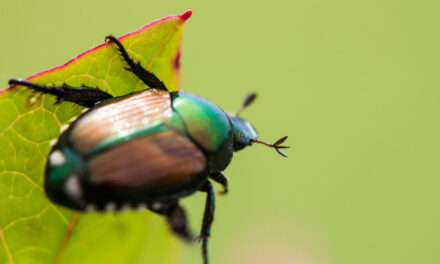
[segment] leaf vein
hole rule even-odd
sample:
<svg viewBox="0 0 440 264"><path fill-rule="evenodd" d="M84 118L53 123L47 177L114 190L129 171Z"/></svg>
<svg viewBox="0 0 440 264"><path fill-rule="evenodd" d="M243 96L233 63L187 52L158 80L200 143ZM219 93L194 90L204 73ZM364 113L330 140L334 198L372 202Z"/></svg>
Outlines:
<svg viewBox="0 0 440 264"><path fill-rule="evenodd" d="M79 218L79 212L76 212L70 222L67 228L64 236L57 251L56 252L54 259L53 264L55 264L59 263L59 261L64 250L73 232L73 230L76 226L78 222Z"/></svg>
<svg viewBox="0 0 440 264"><path fill-rule="evenodd" d="M6 255L7 255L9 264L14 264L13 258L9 248L7 244L6 240L4 236L3 230L1 228L0 230L0 239L2 242L2 244L5 249Z"/></svg>
<svg viewBox="0 0 440 264"><path fill-rule="evenodd" d="M42 186L38 184L32 179L27 175L21 172L15 171L2 171L4 172L0 172L0 175L9 173L11 174L15 174L19 175L23 177L36 187L39 190L44 193L45 193ZM69 221L61 212L56 206L51 203L50 203L49 207L51 207L59 216L63 221L66 225L67 223L68 225Z"/></svg>
<svg viewBox="0 0 440 264"><path fill-rule="evenodd" d="M17 254L23 253L29 251L35 250L48 252L51 253L51 250L47 248L34 246L28 246L30 247L25 247L21 249L17 250L14 252L13 253L14 255Z"/></svg>
<svg viewBox="0 0 440 264"><path fill-rule="evenodd" d="M3 231L5 231L11 227L12 226L19 222L25 221L31 219L31 218L35 218L39 219L40 216L46 212L49 208L50 207L45 207L39 212L38 213L27 216L25 216L19 217L15 219L5 226L3 227Z"/></svg>

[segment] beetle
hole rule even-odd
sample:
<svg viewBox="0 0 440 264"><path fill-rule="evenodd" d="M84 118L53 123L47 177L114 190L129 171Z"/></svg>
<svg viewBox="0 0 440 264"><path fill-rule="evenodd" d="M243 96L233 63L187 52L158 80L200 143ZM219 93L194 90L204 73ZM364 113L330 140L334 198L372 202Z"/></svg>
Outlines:
<svg viewBox="0 0 440 264"><path fill-rule="evenodd" d="M235 115L228 114L215 104L199 96L181 91L170 92L159 78L131 58L122 44L116 36L110 35L105 38L109 43L113 43L127 65L126 69L134 74L149 87L145 90L115 97L99 89L86 86L74 87L64 84L60 86L50 86L19 79L9 79L9 86L20 85L44 93L58 97L56 103L67 101L86 107L82 114L70 124L62 127L60 137L52 142L46 165L44 188L49 199L58 204L80 211L108 211L147 208L154 212L165 216L173 232L186 240L194 240L189 230L185 211L179 204L179 199L199 191L207 193L200 235L204 263L208 264L208 252L207 248L211 225L214 218L215 194L210 179L223 186L223 193L228 192L228 180L222 173L231 161L233 153L257 142L273 148L282 155L288 157L279 149L288 148L281 145L287 137L282 138L273 144L258 140L258 133L252 124L239 116L242 110L255 100L257 94L250 94Z"/></svg>

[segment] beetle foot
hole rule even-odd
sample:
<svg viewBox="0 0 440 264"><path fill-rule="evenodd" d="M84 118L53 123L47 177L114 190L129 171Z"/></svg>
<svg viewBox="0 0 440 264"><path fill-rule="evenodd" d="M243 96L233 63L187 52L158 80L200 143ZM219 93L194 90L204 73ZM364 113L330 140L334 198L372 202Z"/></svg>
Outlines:
<svg viewBox="0 0 440 264"><path fill-rule="evenodd" d="M229 191L227 187L222 190L218 191L218 194L221 195L226 195Z"/></svg>

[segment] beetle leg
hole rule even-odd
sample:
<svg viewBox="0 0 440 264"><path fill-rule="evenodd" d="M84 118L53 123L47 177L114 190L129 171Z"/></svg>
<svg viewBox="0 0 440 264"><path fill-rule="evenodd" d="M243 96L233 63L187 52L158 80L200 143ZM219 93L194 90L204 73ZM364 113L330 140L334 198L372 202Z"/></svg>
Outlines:
<svg viewBox="0 0 440 264"><path fill-rule="evenodd" d="M168 222L172 229L174 233L175 233L186 240L191 241L193 240L193 236L189 230L188 225L186 214L184 210L180 205L176 204L176 205L170 208L166 215L167 217Z"/></svg>
<svg viewBox="0 0 440 264"><path fill-rule="evenodd" d="M167 216L168 225L169 224L172 230L175 234L188 241L193 241L193 236L188 227L188 223L185 211L178 203L174 203L167 205L163 205L159 208L153 208L156 206L149 206L149 209L159 214Z"/></svg>
<svg viewBox="0 0 440 264"><path fill-rule="evenodd" d="M223 190L220 193L220 194L224 194L228 193L228 178L220 172L217 172L210 175L210 177L211 179L220 184L223 186Z"/></svg>
<svg viewBox="0 0 440 264"><path fill-rule="evenodd" d="M214 219L215 199L215 194L212 185L208 180L199 191L206 192L207 194L204 213L201 231L199 238L202 242L202 252L204 260L204 264L208 264L208 250L207 246L208 238L210 234L211 225Z"/></svg>
<svg viewBox="0 0 440 264"><path fill-rule="evenodd" d="M168 91L168 90L162 81L156 76L151 72L145 69L139 62L135 63L131 57L128 54L126 50L120 41L114 35L108 35L106 39L116 44L122 56L129 67L125 69L132 72L147 85L151 88L162 89L160 90Z"/></svg>
<svg viewBox="0 0 440 264"><path fill-rule="evenodd" d="M100 102L106 99L113 98L110 94L96 88L93 88L83 85L79 87L72 87L64 83L62 86L51 86L39 84L31 82L25 80L15 79L9 79L9 85L20 85L28 87L37 91L50 94L57 97L56 105L64 101L69 101L85 107L91 107Z"/></svg>

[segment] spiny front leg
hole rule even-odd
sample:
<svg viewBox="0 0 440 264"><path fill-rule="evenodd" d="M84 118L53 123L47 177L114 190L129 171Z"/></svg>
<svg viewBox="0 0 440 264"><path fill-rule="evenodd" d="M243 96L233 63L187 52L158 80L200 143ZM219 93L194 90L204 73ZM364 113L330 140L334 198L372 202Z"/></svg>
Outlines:
<svg viewBox="0 0 440 264"><path fill-rule="evenodd" d="M208 264L209 260L208 253L208 239L210 235L211 225L214 219L215 199L215 195L214 190L211 183L208 180L200 190L200 191L208 193L207 194L204 213L201 231L200 237L199 238L202 242L202 253L204 261L204 264Z"/></svg>
<svg viewBox="0 0 440 264"><path fill-rule="evenodd" d="M111 95L99 89L90 87L83 85L79 87L72 87L64 83L62 86L51 86L39 84L24 80L18 79L9 79L9 85L21 85L35 90L41 92L53 95L57 97L56 103L60 103L64 101L69 101L85 107L91 107L100 102L113 97Z"/></svg>
<svg viewBox="0 0 440 264"><path fill-rule="evenodd" d="M116 44L121 54L128 66L127 70L132 72L147 85L151 88L162 89L160 90L168 91L168 90L162 81L156 76L151 72L145 69L139 62L135 63L131 57L128 54L126 50L120 41L114 35L108 35L106 39Z"/></svg>

